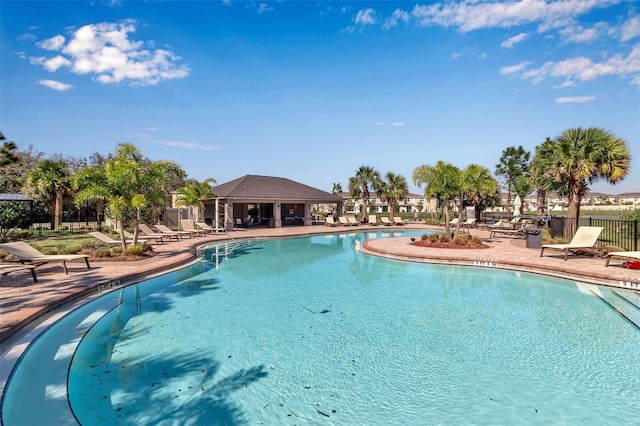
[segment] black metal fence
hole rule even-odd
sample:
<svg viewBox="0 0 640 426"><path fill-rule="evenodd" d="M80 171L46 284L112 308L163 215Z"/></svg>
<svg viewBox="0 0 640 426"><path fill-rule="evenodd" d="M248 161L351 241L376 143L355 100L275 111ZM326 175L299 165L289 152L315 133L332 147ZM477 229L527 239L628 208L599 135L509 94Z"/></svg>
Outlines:
<svg viewBox="0 0 640 426"><path fill-rule="evenodd" d="M571 229L575 231L579 226L593 226L602 227L603 230L598 241L598 245L614 247L629 251L638 251L639 231L639 220L625 220L595 217L581 217L574 226L568 222L577 220L561 216L554 216L540 217L528 215L522 215L523 220L529 220L539 227L547 227L550 233L553 238L562 238L570 241L574 234L567 235L567 230ZM483 219L487 221L505 219L510 219L513 217L502 213L483 213Z"/></svg>

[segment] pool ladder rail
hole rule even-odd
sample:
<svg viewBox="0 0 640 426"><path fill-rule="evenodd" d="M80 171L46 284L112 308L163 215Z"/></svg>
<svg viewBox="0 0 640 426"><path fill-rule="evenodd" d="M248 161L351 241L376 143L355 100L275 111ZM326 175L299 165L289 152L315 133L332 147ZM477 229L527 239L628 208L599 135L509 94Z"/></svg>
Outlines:
<svg viewBox="0 0 640 426"><path fill-rule="evenodd" d="M228 257L233 254L250 248L260 244L266 241L266 239L254 238L252 239L246 239L237 241L232 239L232 242L222 242L210 245L207 246L199 250L198 256L203 258L204 261L211 262L215 262L219 259Z"/></svg>
<svg viewBox="0 0 640 426"><path fill-rule="evenodd" d="M598 292L591 290L597 297L638 330L640 330L640 293L621 290L607 289L601 288L601 292Z"/></svg>

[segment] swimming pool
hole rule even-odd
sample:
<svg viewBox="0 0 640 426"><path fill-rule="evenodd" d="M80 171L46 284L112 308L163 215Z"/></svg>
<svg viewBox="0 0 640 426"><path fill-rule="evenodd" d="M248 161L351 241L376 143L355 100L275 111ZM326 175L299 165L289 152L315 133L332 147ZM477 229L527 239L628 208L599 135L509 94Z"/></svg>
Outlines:
<svg viewBox="0 0 640 426"><path fill-rule="evenodd" d="M3 401L3 419L5 426L48 423L81 424L395 424L632 423L637 413L635 392L640 384L640 365L634 358L640 351L640 332L595 295L593 291L612 301L615 297L610 289L535 275L482 268L416 264L363 255L354 249L365 239L394 235L372 232L254 241L206 249L204 262L108 294L69 313L34 342L18 364L8 384ZM615 290L638 304L638 294ZM640 319L632 308L627 315Z"/></svg>

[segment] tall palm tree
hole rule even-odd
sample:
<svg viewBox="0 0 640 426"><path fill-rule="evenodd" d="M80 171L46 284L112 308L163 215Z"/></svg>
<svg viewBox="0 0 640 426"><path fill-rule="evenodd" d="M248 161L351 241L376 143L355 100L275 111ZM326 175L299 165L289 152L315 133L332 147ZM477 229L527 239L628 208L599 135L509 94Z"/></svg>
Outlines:
<svg viewBox="0 0 640 426"><path fill-rule="evenodd" d="M573 128L563 131L561 135L555 138L552 146L547 153L543 156L544 168L555 181L566 185L568 198L567 220L564 231L571 236L575 231L580 214L580 206L581 200L588 190L588 185L602 178L612 184L620 182L630 172L631 156L627 142L614 134L601 128L592 127L590 128Z"/></svg>
<svg viewBox="0 0 640 426"><path fill-rule="evenodd" d="M435 166L422 165L414 169L412 176L413 181L418 187L425 186L424 193L426 200L434 197L438 200L438 204L442 204L446 232L450 233L448 207L450 203L454 202L456 197L460 196L463 191L462 171L448 162L439 161Z"/></svg>
<svg viewBox="0 0 640 426"><path fill-rule="evenodd" d="M355 176L349 179L349 192L353 195L359 193L363 204L363 214L365 218L369 211L368 205L371 194L370 191L377 191L381 180L379 172L372 167L368 166L360 166L356 172Z"/></svg>
<svg viewBox="0 0 640 426"><path fill-rule="evenodd" d="M176 201L176 205L180 207L189 207L189 219L192 219L191 208L194 207L198 209L204 207L204 198L212 193L211 188L212 185L217 184L214 178L206 178L203 182L199 182L196 180L187 181L187 184L183 187L177 189L176 192L177 196Z"/></svg>
<svg viewBox="0 0 640 426"><path fill-rule="evenodd" d="M499 184L487 168L476 164L469 164L462 172L463 189L469 203L475 207L475 215L479 220L480 213L487 205L492 204L499 190Z"/></svg>
<svg viewBox="0 0 640 426"><path fill-rule="evenodd" d="M511 205L511 196L513 192L518 192L518 188L522 193L525 188L521 188L524 180L518 178L524 176L528 176L530 153L521 146L515 147L511 146L503 150L500 161L495 167L495 174L503 179L507 193L507 212ZM519 182L520 188L515 187ZM523 197L528 194L519 194Z"/></svg>
<svg viewBox="0 0 640 426"><path fill-rule="evenodd" d="M380 181L377 191L377 194L381 201L389 204L390 220L393 221L394 217L395 208L399 203L402 200L408 195L408 186L405 176L397 175L391 172L385 174L386 181Z"/></svg>
<svg viewBox="0 0 640 426"><path fill-rule="evenodd" d="M548 136L545 141L536 147L534 157L530 165L530 171L531 181L536 190L537 215L540 219L544 217L548 214L547 209L547 192L557 190L562 183L557 183L546 168L548 162L547 158L553 158L555 146L553 141Z"/></svg>
<svg viewBox="0 0 640 426"><path fill-rule="evenodd" d="M71 180L67 162L62 159L48 159L43 161L33 170L28 174L24 192L36 198L50 201L53 215L51 223L52 229L58 229L62 223L62 214L63 198L66 193L72 189Z"/></svg>

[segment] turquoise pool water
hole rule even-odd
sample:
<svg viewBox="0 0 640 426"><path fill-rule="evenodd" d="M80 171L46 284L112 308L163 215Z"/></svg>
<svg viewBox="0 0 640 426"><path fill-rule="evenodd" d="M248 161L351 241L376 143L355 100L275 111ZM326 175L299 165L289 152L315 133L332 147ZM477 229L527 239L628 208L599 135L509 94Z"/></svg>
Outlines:
<svg viewBox="0 0 640 426"><path fill-rule="evenodd" d="M8 385L3 406L3 419L6 426L29 424L56 416L54 424L165 425L318 424L332 425L481 424L637 424L637 391L640 387L640 332L593 293L613 302L616 298L610 289L529 274L483 268L415 264L368 256L354 250L358 242L385 235L371 232L248 242L226 254L224 246L205 250L205 262L109 294L70 313L35 342L18 365ZM639 311L629 304L628 316L640 323ZM640 305L637 293L615 291ZM63 414L70 405L71 419Z"/></svg>

